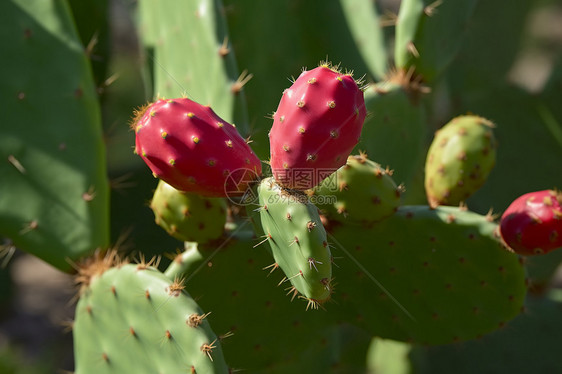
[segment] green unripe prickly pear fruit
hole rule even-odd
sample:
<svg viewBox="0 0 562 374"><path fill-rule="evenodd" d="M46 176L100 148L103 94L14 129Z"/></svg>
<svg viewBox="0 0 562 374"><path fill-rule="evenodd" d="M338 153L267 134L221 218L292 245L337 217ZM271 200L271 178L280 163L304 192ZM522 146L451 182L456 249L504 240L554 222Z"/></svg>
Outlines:
<svg viewBox="0 0 562 374"><path fill-rule="evenodd" d="M340 168L313 191L318 198L314 201L318 207L324 210L329 219L344 223L358 223L371 224L392 215L400 204L400 196L403 188L395 183L391 176L393 171L384 169L378 164L368 159L366 154L363 153L357 156L349 156L347 164Z"/></svg>
<svg viewBox="0 0 562 374"><path fill-rule="evenodd" d="M495 163L497 146L493 133L494 123L484 118L473 115L463 115L453 119L437 132L428 152L425 168L425 186L427 198L431 206L444 205L457 205L468 198L484 184Z"/></svg>
<svg viewBox="0 0 562 374"><path fill-rule="evenodd" d="M225 200L221 198L209 198L203 197L197 194L180 191L161 180L160 180L153 196L150 206L155 215L155 222L175 238L184 241L190 241L204 243L218 238L222 236L226 219L226 210L227 208Z"/></svg>

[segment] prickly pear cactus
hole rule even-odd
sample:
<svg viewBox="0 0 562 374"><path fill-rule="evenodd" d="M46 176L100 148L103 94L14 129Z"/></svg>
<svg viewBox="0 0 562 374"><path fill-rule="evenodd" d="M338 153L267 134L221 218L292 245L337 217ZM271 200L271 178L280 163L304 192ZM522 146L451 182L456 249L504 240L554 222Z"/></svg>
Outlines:
<svg viewBox="0 0 562 374"><path fill-rule="evenodd" d="M316 308L330 298L332 291L332 276L331 255L325 231L318 213L318 208L308 201L307 195L299 192L289 192L276 183L273 178L265 178L256 189L259 197L259 207L255 210L259 212L261 226L264 234L262 244L268 243L271 248L275 262L271 269L281 268L293 287L290 292L295 296L301 293L309 302L308 307Z"/></svg>
<svg viewBox="0 0 562 374"><path fill-rule="evenodd" d="M2 1L0 11L6 18L0 25L0 35L11 42L6 44L3 53L0 94L7 109L0 125L0 172L2 179L0 186L0 235L11 239L16 246L37 256L63 271L70 271L72 262L91 253L97 248L109 246L109 193L99 104L88 61L75 30L71 14L65 1Z"/></svg>
<svg viewBox="0 0 562 374"><path fill-rule="evenodd" d="M224 354L229 365L236 369L243 369L252 373L282 373L295 372L350 373L362 372L369 336L367 332L342 320L341 314L333 313L338 304L328 303L323 306L328 310L305 310L301 302L291 301L292 293L287 294L286 283L279 283L285 276L279 268L271 267L271 254L261 247L253 248L244 240L229 238L219 247L209 245L191 246L173 261L166 273L173 276L184 275L191 294L205 310L221 310L228 304L228 313L214 313L210 315L215 331L232 331L233 335L223 341Z"/></svg>
<svg viewBox="0 0 562 374"><path fill-rule="evenodd" d="M495 125L490 121L482 117L471 115L464 115L453 119L437 132L428 151L425 168L425 187L428 200L431 206L444 205L457 205L467 199L485 183L496 162L496 141L492 130Z"/></svg>
<svg viewBox="0 0 562 374"><path fill-rule="evenodd" d="M228 373L228 368L223 357L219 337L212 331L207 318L210 313L204 313L186 291L183 282L177 279L171 280L148 263L130 264L116 262L115 252L86 263L80 272L78 280L82 283L79 302L76 307L76 318L73 328L76 368L76 374L99 373L144 373L148 372L169 373L191 372L206 373Z"/></svg>
<svg viewBox="0 0 562 374"><path fill-rule="evenodd" d="M150 206L154 213L155 217L155 222L175 238L183 241L204 243L221 237L223 233L226 220L226 212L227 208L226 201L220 198L206 198L202 196L177 190L163 181L160 180L153 196Z"/></svg>
<svg viewBox="0 0 562 374"><path fill-rule="evenodd" d="M403 189L394 182L391 170L383 168L378 164L368 159L366 154L349 157L346 164L325 180L314 191L314 196L318 197L316 205L326 212L328 219L337 221L341 223L361 223L369 225L381 220L393 214L400 204L400 197Z"/></svg>

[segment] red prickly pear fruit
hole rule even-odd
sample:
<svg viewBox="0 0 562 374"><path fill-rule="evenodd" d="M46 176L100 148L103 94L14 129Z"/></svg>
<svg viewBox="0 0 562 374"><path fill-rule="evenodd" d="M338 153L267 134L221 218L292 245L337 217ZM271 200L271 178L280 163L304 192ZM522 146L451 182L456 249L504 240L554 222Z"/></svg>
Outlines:
<svg viewBox="0 0 562 374"><path fill-rule="evenodd" d="M554 190L543 190L522 195L512 202L502 216L500 224L500 232L503 239L509 247L517 253L524 255L532 255L545 254L557 248L562 247L562 193Z"/></svg>
<svg viewBox="0 0 562 374"><path fill-rule="evenodd" d="M233 188L240 193L244 192L248 184L261 175L261 162L233 125L220 118L210 107L201 105L185 97L171 100L160 99L137 112L132 124L136 137L135 151L151 169L155 177L159 178L178 190L190 192L210 197L232 196Z"/></svg>
<svg viewBox="0 0 562 374"><path fill-rule="evenodd" d="M292 86L284 91L277 110L273 117L273 124L269 134L270 144L270 163L274 177L279 184L287 188L302 190L313 188L332 173L345 164L349 155L358 142L366 114L363 92L350 74L341 73L326 63L316 68L302 73L295 81Z"/></svg>

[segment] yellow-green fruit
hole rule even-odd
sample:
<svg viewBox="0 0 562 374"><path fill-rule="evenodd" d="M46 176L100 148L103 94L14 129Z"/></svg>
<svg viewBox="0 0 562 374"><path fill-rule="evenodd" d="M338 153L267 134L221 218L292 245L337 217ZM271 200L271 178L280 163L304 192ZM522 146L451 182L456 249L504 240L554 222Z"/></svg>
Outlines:
<svg viewBox="0 0 562 374"><path fill-rule="evenodd" d="M428 201L432 206L443 205L457 205L468 198L484 184L495 164L497 144L492 131L494 124L485 118L473 115L463 115L453 119L442 128L437 131L428 152L425 168L425 188Z"/></svg>
<svg viewBox="0 0 562 374"><path fill-rule="evenodd" d="M191 241L203 243L219 238L222 236L226 219L226 203L224 199L220 198L208 198L195 194L177 190L163 181L159 181L152 200L150 206L155 215L155 222L164 229L172 236L183 241Z"/></svg>

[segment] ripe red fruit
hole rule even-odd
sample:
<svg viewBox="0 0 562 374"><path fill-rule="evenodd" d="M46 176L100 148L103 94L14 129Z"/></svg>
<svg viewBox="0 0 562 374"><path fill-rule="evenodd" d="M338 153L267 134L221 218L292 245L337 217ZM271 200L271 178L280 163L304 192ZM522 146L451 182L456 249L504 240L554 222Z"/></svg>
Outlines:
<svg viewBox="0 0 562 374"><path fill-rule="evenodd" d="M562 246L562 193L554 190L544 190L525 194L512 202L502 216L500 224L500 230L503 240L517 253L524 255L531 255L544 254Z"/></svg>
<svg viewBox="0 0 562 374"><path fill-rule="evenodd" d="M210 107L201 105L186 98L168 100L161 99L138 112L132 124L136 134L136 144L135 151L145 162L156 176L177 189L211 197L227 196L228 188L236 188L243 192L253 177L257 178L261 173L261 162L233 125L220 118Z"/></svg>
<svg viewBox="0 0 562 374"><path fill-rule="evenodd" d="M325 64L313 69L302 73L290 88L285 90L279 104L278 108L273 117L274 121L269 135L270 141L270 163L274 177L281 186L294 189L303 190L315 187L324 179L346 163L347 158L359 140L366 113L363 91L359 87L350 74L344 74Z"/></svg>

